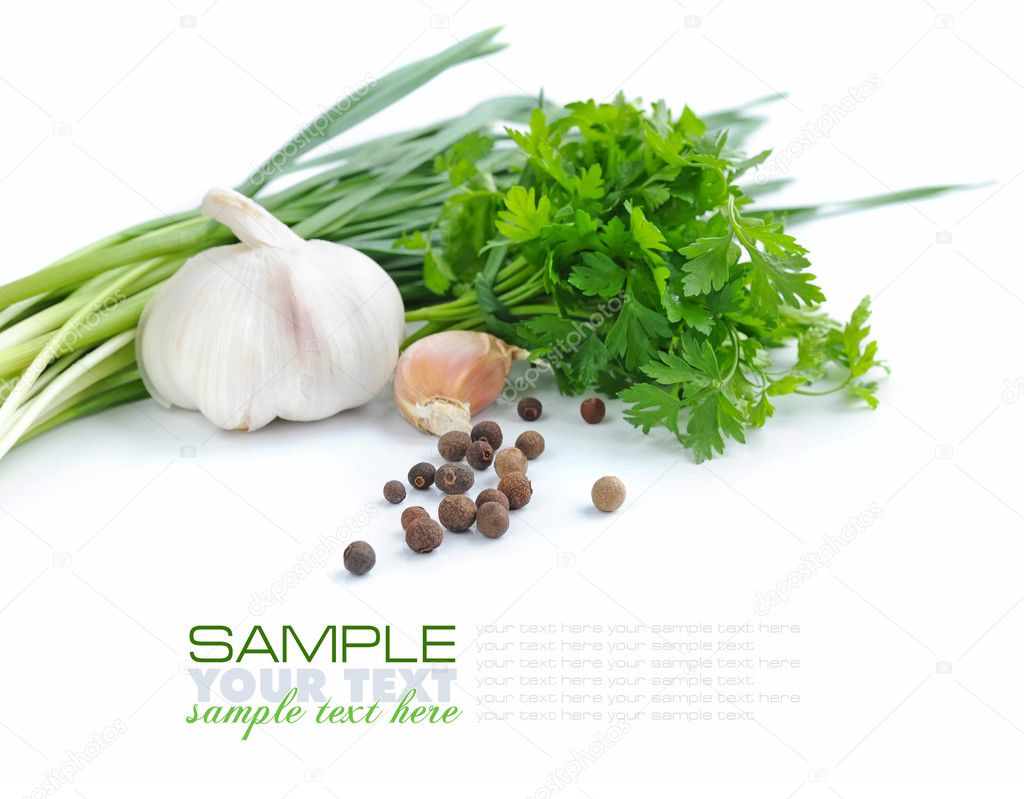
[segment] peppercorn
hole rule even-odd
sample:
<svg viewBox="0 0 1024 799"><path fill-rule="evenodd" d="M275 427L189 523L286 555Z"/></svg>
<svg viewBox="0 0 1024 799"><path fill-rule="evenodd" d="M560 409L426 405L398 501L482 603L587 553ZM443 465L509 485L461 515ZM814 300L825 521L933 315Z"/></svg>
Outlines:
<svg viewBox="0 0 1024 799"><path fill-rule="evenodd" d="M415 488L422 490L429 488L435 482L435 467L428 463L422 462L413 466L408 473L408 482Z"/></svg>
<svg viewBox="0 0 1024 799"><path fill-rule="evenodd" d="M497 502L486 502L478 509L476 522L478 531L488 538L498 538L507 531L509 524L508 510L502 505Z"/></svg>
<svg viewBox="0 0 1024 799"><path fill-rule="evenodd" d="M537 457L543 453L545 448L545 442L543 436L539 433L535 431L526 431L519 436L516 440L515 446L524 453L527 459L531 460Z"/></svg>
<svg viewBox="0 0 1024 799"><path fill-rule="evenodd" d="M480 492L476 500L476 504L479 509L482 505L488 502L497 502L507 509L509 508L509 501L507 496L496 488L487 488Z"/></svg>
<svg viewBox="0 0 1024 799"><path fill-rule="evenodd" d="M501 428L496 422L490 420L486 420L478 423L473 427L470 433L470 437L474 441L482 439L486 439L494 450L499 449L503 440L503 434Z"/></svg>
<svg viewBox="0 0 1024 799"><path fill-rule="evenodd" d="M451 431L442 435L438 442L438 450L443 459L450 462L456 462L462 460L465 456L471 441L469 434L463 431Z"/></svg>
<svg viewBox="0 0 1024 799"><path fill-rule="evenodd" d="M445 497L441 502L438 509L438 517L442 525L452 532L464 532L470 528L476 519L477 509L475 502L465 495L451 495Z"/></svg>
<svg viewBox="0 0 1024 799"><path fill-rule="evenodd" d="M477 470L482 470L486 469L491 465L494 455L494 451L488 440L484 439L480 439L471 443L466 452L466 461Z"/></svg>
<svg viewBox="0 0 1024 799"><path fill-rule="evenodd" d="M595 397L591 397L586 399L581 403L580 410L582 418L589 424L596 424L601 422L605 415L605 403L599 398Z"/></svg>
<svg viewBox="0 0 1024 799"><path fill-rule="evenodd" d="M469 490L474 485L474 478L472 470L464 464L458 463L446 463L439 468L436 473L436 484L443 492L450 494L462 494Z"/></svg>
<svg viewBox="0 0 1024 799"><path fill-rule="evenodd" d="M621 480L612 476L605 476L596 481L592 488L592 500L595 507L604 512L611 512L616 510L624 503L626 496L626 489Z"/></svg>
<svg viewBox="0 0 1024 799"><path fill-rule="evenodd" d="M430 519L429 514L423 506L411 506L402 511L401 517L401 525L404 531L408 532L410 525L415 521L419 519Z"/></svg>
<svg viewBox="0 0 1024 799"><path fill-rule="evenodd" d="M540 401L533 397L527 397L520 400L518 404L517 409L519 416L526 421L531 422L536 420L541 416L542 410L542 405Z"/></svg>
<svg viewBox="0 0 1024 799"><path fill-rule="evenodd" d="M505 494L509 501L509 508L514 511L528 504L532 495L532 486L530 480L522 472L512 472L501 478L497 487L499 491Z"/></svg>
<svg viewBox="0 0 1024 799"><path fill-rule="evenodd" d="M389 503L398 504L402 502L406 497L406 490L404 484L397 480L391 480L384 484L383 492L383 496Z"/></svg>
<svg viewBox="0 0 1024 799"><path fill-rule="evenodd" d="M440 546L443 541L443 531L440 524L432 519L415 519L406 532L406 543L413 550L420 553L428 553Z"/></svg>
<svg viewBox="0 0 1024 799"><path fill-rule="evenodd" d="M361 540L350 543L343 552L343 562L346 569L354 575L363 575L370 571L375 565L375 553L371 545Z"/></svg>
<svg viewBox="0 0 1024 799"><path fill-rule="evenodd" d="M515 447L509 447L498 452L494 459L494 468L500 479L508 474L516 472L527 473L528 461L525 454L519 449Z"/></svg>

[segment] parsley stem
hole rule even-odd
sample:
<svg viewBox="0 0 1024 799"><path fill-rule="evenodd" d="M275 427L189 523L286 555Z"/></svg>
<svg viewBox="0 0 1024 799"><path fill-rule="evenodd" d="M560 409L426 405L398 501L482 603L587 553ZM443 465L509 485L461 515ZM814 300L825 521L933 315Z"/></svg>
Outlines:
<svg viewBox="0 0 1024 799"><path fill-rule="evenodd" d="M803 389L795 389L793 393L808 396L823 396L835 393L841 391L847 387L853 376L849 376L839 384L831 388L818 391L811 391Z"/></svg>
<svg viewBox="0 0 1024 799"><path fill-rule="evenodd" d="M559 310L558 306L554 304L528 304L511 307L509 309L516 317L548 314L557 314Z"/></svg>
<svg viewBox="0 0 1024 799"><path fill-rule="evenodd" d="M727 374L722 380L723 385L728 383L734 376L738 368L739 362L740 344L738 335L735 329L730 329L729 334L733 344L733 358L731 366Z"/></svg>
<svg viewBox="0 0 1024 799"><path fill-rule="evenodd" d="M533 265L524 259L519 258L515 260L506 267L499 271L498 275L493 287L494 291L503 291L515 285L521 281L522 276L534 269Z"/></svg>

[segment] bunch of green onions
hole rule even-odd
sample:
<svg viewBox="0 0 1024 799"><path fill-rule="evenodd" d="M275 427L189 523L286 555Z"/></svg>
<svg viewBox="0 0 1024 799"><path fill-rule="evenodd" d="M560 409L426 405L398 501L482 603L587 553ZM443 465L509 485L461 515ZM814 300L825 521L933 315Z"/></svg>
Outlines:
<svg viewBox="0 0 1024 799"><path fill-rule="evenodd" d="M137 225L95 242L30 275L0 286L0 458L17 444L66 421L147 396L135 358L135 329L145 304L188 258L208 248L233 242L232 233L193 210ZM394 248L404 233L431 226L442 204L454 191L445 175L434 169L434 159L471 132L502 139L497 122L522 122L538 101L525 96L487 100L462 116L414 130L383 137L316 157L301 157L388 106L452 66L502 49L493 39L498 29L490 29L464 40L434 56L400 68L339 101L276 151L237 190L254 197L302 236L345 243L370 255L386 269L399 287L408 308L414 308L434 297L422 283L422 252ZM491 172L506 174L515 156L511 148L496 148L489 158ZM309 175L277 193L262 193L269 183L300 170Z"/></svg>

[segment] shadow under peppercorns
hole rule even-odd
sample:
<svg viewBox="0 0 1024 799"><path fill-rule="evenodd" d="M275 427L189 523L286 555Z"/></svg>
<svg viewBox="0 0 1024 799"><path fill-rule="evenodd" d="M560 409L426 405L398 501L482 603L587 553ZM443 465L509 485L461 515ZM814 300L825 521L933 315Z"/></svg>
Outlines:
<svg viewBox="0 0 1024 799"><path fill-rule="evenodd" d="M580 510L582 514L589 519L597 519L610 520L627 508L629 504L625 504L615 511L609 512L599 510L590 502L580 505Z"/></svg>

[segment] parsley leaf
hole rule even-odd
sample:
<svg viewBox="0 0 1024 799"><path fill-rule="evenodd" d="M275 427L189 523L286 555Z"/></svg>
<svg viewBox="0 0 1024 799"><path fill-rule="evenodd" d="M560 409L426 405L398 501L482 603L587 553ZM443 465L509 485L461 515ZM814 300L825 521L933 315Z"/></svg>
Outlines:
<svg viewBox="0 0 1024 799"><path fill-rule="evenodd" d="M586 252L581 255L583 263L573 267L569 283L582 291L585 295L592 296L610 297L619 294L622 290L627 273L606 255L599 252Z"/></svg>
<svg viewBox="0 0 1024 799"><path fill-rule="evenodd" d="M683 266L685 274L682 283L684 293L688 296L707 294L724 286L728 279L731 267L738 259L739 251L733 244L733 235L722 217L716 217L718 224L708 223L708 234L678 250L688 259ZM717 230L723 227L727 228L719 234Z"/></svg>
<svg viewBox="0 0 1024 799"><path fill-rule="evenodd" d="M495 223L498 231L509 238L520 242L529 240L538 236L543 228L551 222L551 200L546 196L542 196L538 202L533 188L527 189L518 185L510 188L503 200L507 210L498 212L499 221Z"/></svg>
<svg viewBox="0 0 1024 799"><path fill-rule="evenodd" d="M666 427L682 440L679 425L679 415L685 405L671 393L647 383L639 383L625 389L619 393L619 397L631 405L623 413L626 421L648 434L656 427Z"/></svg>
<svg viewBox="0 0 1024 799"><path fill-rule="evenodd" d="M577 196L582 199L601 199L604 195L604 193L601 164L592 164L589 169L578 175L574 175L571 179L572 185Z"/></svg>
<svg viewBox="0 0 1024 799"><path fill-rule="evenodd" d="M630 215L630 231L633 238L647 257L658 263L662 261L661 257L657 255L655 251L666 251L671 248L666 244L664 235L657 227L646 218L642 209L636 205L628 207Z"/></svg>
<svg viewBox="0 0 1024 799"><path fill-rule="evenodd" d="M629 299L624 305L608 332L605 341L610 354L623 359L627 368L635 369L650 360L656 350L655 343L657 339L668 337L672 331L662 313L649 308L636 299Z"/></svg>

